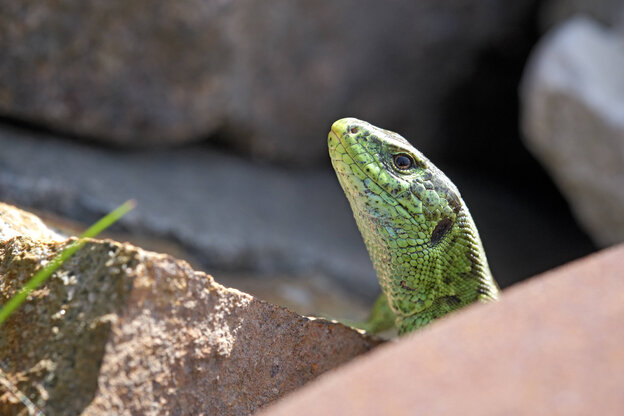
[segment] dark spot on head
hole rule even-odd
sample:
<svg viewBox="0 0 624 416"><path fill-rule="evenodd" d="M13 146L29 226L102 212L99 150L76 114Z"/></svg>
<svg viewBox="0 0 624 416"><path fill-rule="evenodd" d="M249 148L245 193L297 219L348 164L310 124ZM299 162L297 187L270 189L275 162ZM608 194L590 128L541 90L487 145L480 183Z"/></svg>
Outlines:
<svg viewBox="0 0 624 416"><path fill-rule="evenodd" d="M438 222L431 235L430 242L433 245L437 244L446 234L452 227L453 223L449 218L444 218Z"/></svg>
<svg viewBox="0 0 624 416"><path fill-rule="evenodd" d="M424 185L418 182L415 182L410 185L410 191L414 196L418 197L418 200L420 200L420 194L425 190Z"/></svg>
<svg viewBox="0 0 624 416"><path fill-rule="evenodd" d="M366 138L366 142L373 148L375 149L379 149L383 148L384 145L376 135L372 134L366 130L364 130L364 132L360 135Z"/></svg>
<svg viewBox="0 0 624 416"><path fill-rule="evenodd" d="M350 129L350 133L353 134L357 134L359 130L359 128L357 127L351 127Z"/></svg>

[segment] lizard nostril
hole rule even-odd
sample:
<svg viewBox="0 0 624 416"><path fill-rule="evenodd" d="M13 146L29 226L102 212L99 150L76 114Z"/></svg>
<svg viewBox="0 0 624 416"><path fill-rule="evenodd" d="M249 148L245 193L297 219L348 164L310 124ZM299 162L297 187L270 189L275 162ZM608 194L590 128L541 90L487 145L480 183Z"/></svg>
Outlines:
<svg viewBox="0 0 624 416"><path fill-rule="evenodd" d="M431 235L430 242L433 245L437 244L452 227L453 223L449 218L445 218L438 222Z"/></svg>
<svg viewBox="0 0 624 416"><path fill-rule="evenodd" d="M358 133L359 129L358 127L353 127L350 129L350 133L354 134Z"/></svg>

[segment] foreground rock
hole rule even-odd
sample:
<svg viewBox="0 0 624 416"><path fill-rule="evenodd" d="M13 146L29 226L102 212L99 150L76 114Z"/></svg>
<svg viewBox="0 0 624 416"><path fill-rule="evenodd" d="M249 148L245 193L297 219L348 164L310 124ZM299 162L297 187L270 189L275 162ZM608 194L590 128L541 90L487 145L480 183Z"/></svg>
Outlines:
<svg viewBox="0 0 624 416"><path fill-rule="evenodd" d="M38 240L48 240L61 241L66 238L57 233L44 224L40 218L33 214L19 209L13 206L0 202L0 241L4 241L17 236L28 236L33 239Z"/></svg>
<svg viewBox="0 0 624 416"><path fill-rule="evenodd" d="M326 160L325 136L329 125L337 118L354 114L393 127L424 142L418 147L430 156L442 128L459 123L458 116L468 111L471 115L461 119L473 129L489 121L487 109L472 117L473 103L466 103L458 109L447 109L449 101L456 104L466 84L473 84L472 75L484 73L491 75L480 81L479 102L488 102L504 88L510 99L496 101L494 112L511 99L510 78L504 71L508 64L518 68L530 35L525 31L534 0L496 1L463 0L445 2L402 0L382 3L375 0L293 2L288 0L197 1L110 0L85 7L82 1L41 1L26 8L21 2L2 2L0 5L0 114L105 142L134 146L198 141L218 131L225 134L234 147L260 157L276 159L298 166Z"/></svg>
<svg viewBox="0 0 624 416"><path fill-rule="evenodd" d="M263 412L262 416L407 415L562 415L624 415L624 351L622 344L624 337L624 244L552 271L505 291L499 303L475 306L464 312L453 315L397 343L387 344L363 358L319 379Z"/></svg>
<svg viewBox="0 0 624 416"><path fill-rule="evenodd" d="M587 19L578 18L558 27L543 40L532 57L524 78L522 88L523 124L527 145L542 162L568 200L578 220L597 243L604 246L624 240L624 118L624 43L624 37L621 32L607 29Z"/></svg>
<svg viewBox="0 0 624 416"><path fill-rule="evenodd" d="M332 368L374 347L378 342L338 324L306 318L216 283L211 276L192 270L186 263L167 256L145 251L128 244L95 240L88 243L40 288L0 329L0 359L5 379L0 388L0 414L17 414L24 406L10 390L22 392L46 414L84 415L153 414L204 414L247 415ZM43 263L50 260L68 242L38 241L22 236L0 242L0 303L5 303Z"/></svg>

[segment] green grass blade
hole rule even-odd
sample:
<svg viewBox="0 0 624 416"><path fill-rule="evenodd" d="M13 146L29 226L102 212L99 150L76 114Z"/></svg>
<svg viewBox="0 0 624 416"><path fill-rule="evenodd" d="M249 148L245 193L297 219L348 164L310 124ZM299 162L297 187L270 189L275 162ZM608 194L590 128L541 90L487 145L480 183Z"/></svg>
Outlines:
<svg viewBox="0 0 624 416"><path fill-rule="evenodd" d="M34 275L17 294L12 297L0 310L0 325L25 301L29 294L46 280L68 259L85 244L85 238L93 238L118 220L134 208L136 204L134 200L129 200L108 214L91 226L81 235L79 240L70 244L63 250L50 262L37 271Z"/></svg>
<svg viewBox="0 0 624 416"><path fill-rule="evenodd" d="M129 200L124 203L92 225L79 237L84 238L92 238L99 234L129 212L136 206L136 202L133 200Z"/></svg>

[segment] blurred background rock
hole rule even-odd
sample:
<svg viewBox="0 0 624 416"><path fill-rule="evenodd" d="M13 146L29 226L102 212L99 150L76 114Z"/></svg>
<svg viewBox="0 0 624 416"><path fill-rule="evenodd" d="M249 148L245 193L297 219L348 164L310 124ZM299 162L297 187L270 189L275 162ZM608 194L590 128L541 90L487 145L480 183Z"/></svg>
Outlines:
<svg viewBox="0 0 624 416"><path fill-rule="evenodd" d="M140 206L119 225L116 236L159 251L167 251L214 275L217 280L303 312L346 317L361 314L378 290L373 269L327 157L326 135L333 120L350 115L401 133L455 180L473 213L497 279L503 287L592 251L598 246L624 240L623 234L602 238L574 205L587 196L587 186L568 191L547 158L531 146L547 169L537 162L521 142L519 123L521 112L528 143L540 135L553 136L584 118L549 124L546 134L530 128L533 96L544 94L540 83L524 80L522 107L517 93L524 68L536 44L579 14L609 33L612 53L622 54L621 1L560 0L360 1L215 0L86 2L67 0L2 2L0 10L0 200L42 212L61 226L77 229L129 198L135 198ZM609 138L593 144L591 134L582 135L589 146L619 153L610 172L622 176L624 158L621 127L604 129ZM606 110L624 117L624 91L616 78ZM582 153L576 153L565 165L587 170ZM541 46L542 56L530 59L556 59L557 50ZM624 181L613 175L611 188L623 193ZM599 95L611 88L586 84L587 90ZM546 172L552 172L568 199L564 199ZM610 212L623 218L621 205L613 204ZM614 119L595 115L592 124ZM593 52L579 45L575 52L581 55ZM548 114L555 100L538 111Z"/></svg>

